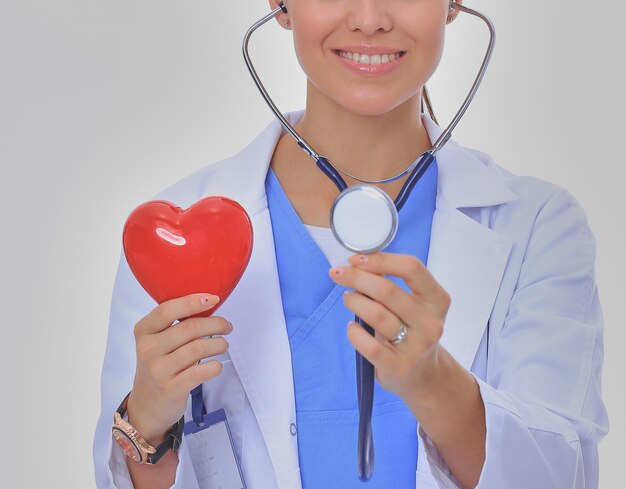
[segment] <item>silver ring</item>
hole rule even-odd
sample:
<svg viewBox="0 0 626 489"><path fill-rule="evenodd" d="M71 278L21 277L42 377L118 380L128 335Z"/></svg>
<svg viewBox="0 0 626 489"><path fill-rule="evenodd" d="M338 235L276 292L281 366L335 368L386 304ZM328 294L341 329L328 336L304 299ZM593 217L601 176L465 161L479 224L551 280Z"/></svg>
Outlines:
<svg viewBox="0 0 626 489"><path fill-rule="evenodd" d="M402 323L396 336L392 341L393 344L397 344L401 343L406 339L408 331L407 326L403 323Z"/></svg>

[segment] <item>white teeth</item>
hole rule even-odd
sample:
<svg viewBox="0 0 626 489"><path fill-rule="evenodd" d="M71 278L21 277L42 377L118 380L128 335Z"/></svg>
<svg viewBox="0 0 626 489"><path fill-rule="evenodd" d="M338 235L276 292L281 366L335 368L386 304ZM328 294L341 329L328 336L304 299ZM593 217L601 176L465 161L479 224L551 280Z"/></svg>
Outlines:
<svg viewBox="0 0 626 489"><path fill-rule="evenodd" d="M343 51L339 51L340 56L345 58L350 59L358 63L365 64L369 64L376 65L389 63L394 61L400 57L400 53L393 53L380 55L378 54L370 56L371 55L364 54L347 52Z"/></svg>

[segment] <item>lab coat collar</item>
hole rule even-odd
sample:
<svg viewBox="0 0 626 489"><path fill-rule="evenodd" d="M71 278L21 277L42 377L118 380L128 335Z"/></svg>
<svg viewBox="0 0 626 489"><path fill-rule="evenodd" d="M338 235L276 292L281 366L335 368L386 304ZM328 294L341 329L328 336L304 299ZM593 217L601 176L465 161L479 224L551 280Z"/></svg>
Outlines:
<svg viewBox="0 0 626 489"><path fill-rule="evenodd" d="M436 155L439 175L438 198L444 200L454 208L494 206L519 198L493 170L480 160L475 154L459 145L451 138ZM443 131L427 114L422 114L422 119L433 145Z"/></svg>
<svg viewBox="0 0 626 489"><path fill-rule="evenodd" d="M437 198L456 208L493 206L517 199L517 196L495 172L472 152L459 145L451 138L436 155L439 176ZM276 144L285 131L278 119L274 118L259 136L237 154L226 160L232 169L224 176L223 187L226 194L231 193L238 196L238 200L245 208L254 212L257 204L265 199L265 179ZM421 115L432 145L443 131L427 114ZM305 113L304 109L283 114L294 127ZM247 175L247 185L245 193L241 193L241 175ZM205 190L204 195L210 194Z"/></svg>

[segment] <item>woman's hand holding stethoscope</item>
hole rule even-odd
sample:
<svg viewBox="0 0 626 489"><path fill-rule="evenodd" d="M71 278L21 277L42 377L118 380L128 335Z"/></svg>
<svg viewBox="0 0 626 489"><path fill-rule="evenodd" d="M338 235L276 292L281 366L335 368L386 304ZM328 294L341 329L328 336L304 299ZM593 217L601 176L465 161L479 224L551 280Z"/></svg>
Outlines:
<svg viewBox="0 0 626 489"><path fill-rule="evenodd" d="M417 395L427 395L428 373L436 357L446 315L450 306L450 295L434 278L423 263L415 256L385 252L353 255L348 259L351 265L331 268L328 274L335 282L354 290L344 293L345 306L375 330L375 337L353 321L348 324L347 336L353 347L375 367L376 378L382 387L405 399L413 398ZM412 292L407 292L383 275L391 275L401 278ZM400 334L404 326L408 330L405 335ZM404 340L393 342L399 336Z"/></svg>

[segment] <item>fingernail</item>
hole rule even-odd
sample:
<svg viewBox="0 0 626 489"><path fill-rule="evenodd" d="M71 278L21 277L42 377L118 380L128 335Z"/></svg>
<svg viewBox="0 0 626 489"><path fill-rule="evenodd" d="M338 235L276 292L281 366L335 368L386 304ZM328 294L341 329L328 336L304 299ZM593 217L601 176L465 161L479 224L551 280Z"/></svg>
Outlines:
<svg viewBox="0 0 626 489"><path fill-rule="evenodd" d="M232 332L233 330L233 326L231 322L229 320L228 322L230 327L230 331L228 332Z"/></svg>
<svg viewBox="0 0 626 489"><path fill-rule="evenodd" d="M342 267L334 267L332 268L331 269L331 273L334 277L338 278L341 277L344 271L344 268Z"/></svg>
<svg viewBox="0 0 626 489"><path fill-rule="evenodd" d="M214 295L202 295L200 299L202 305L207 306L211 305L212 306L218 303L220 299L219 298L218 296Z"/></svg>

